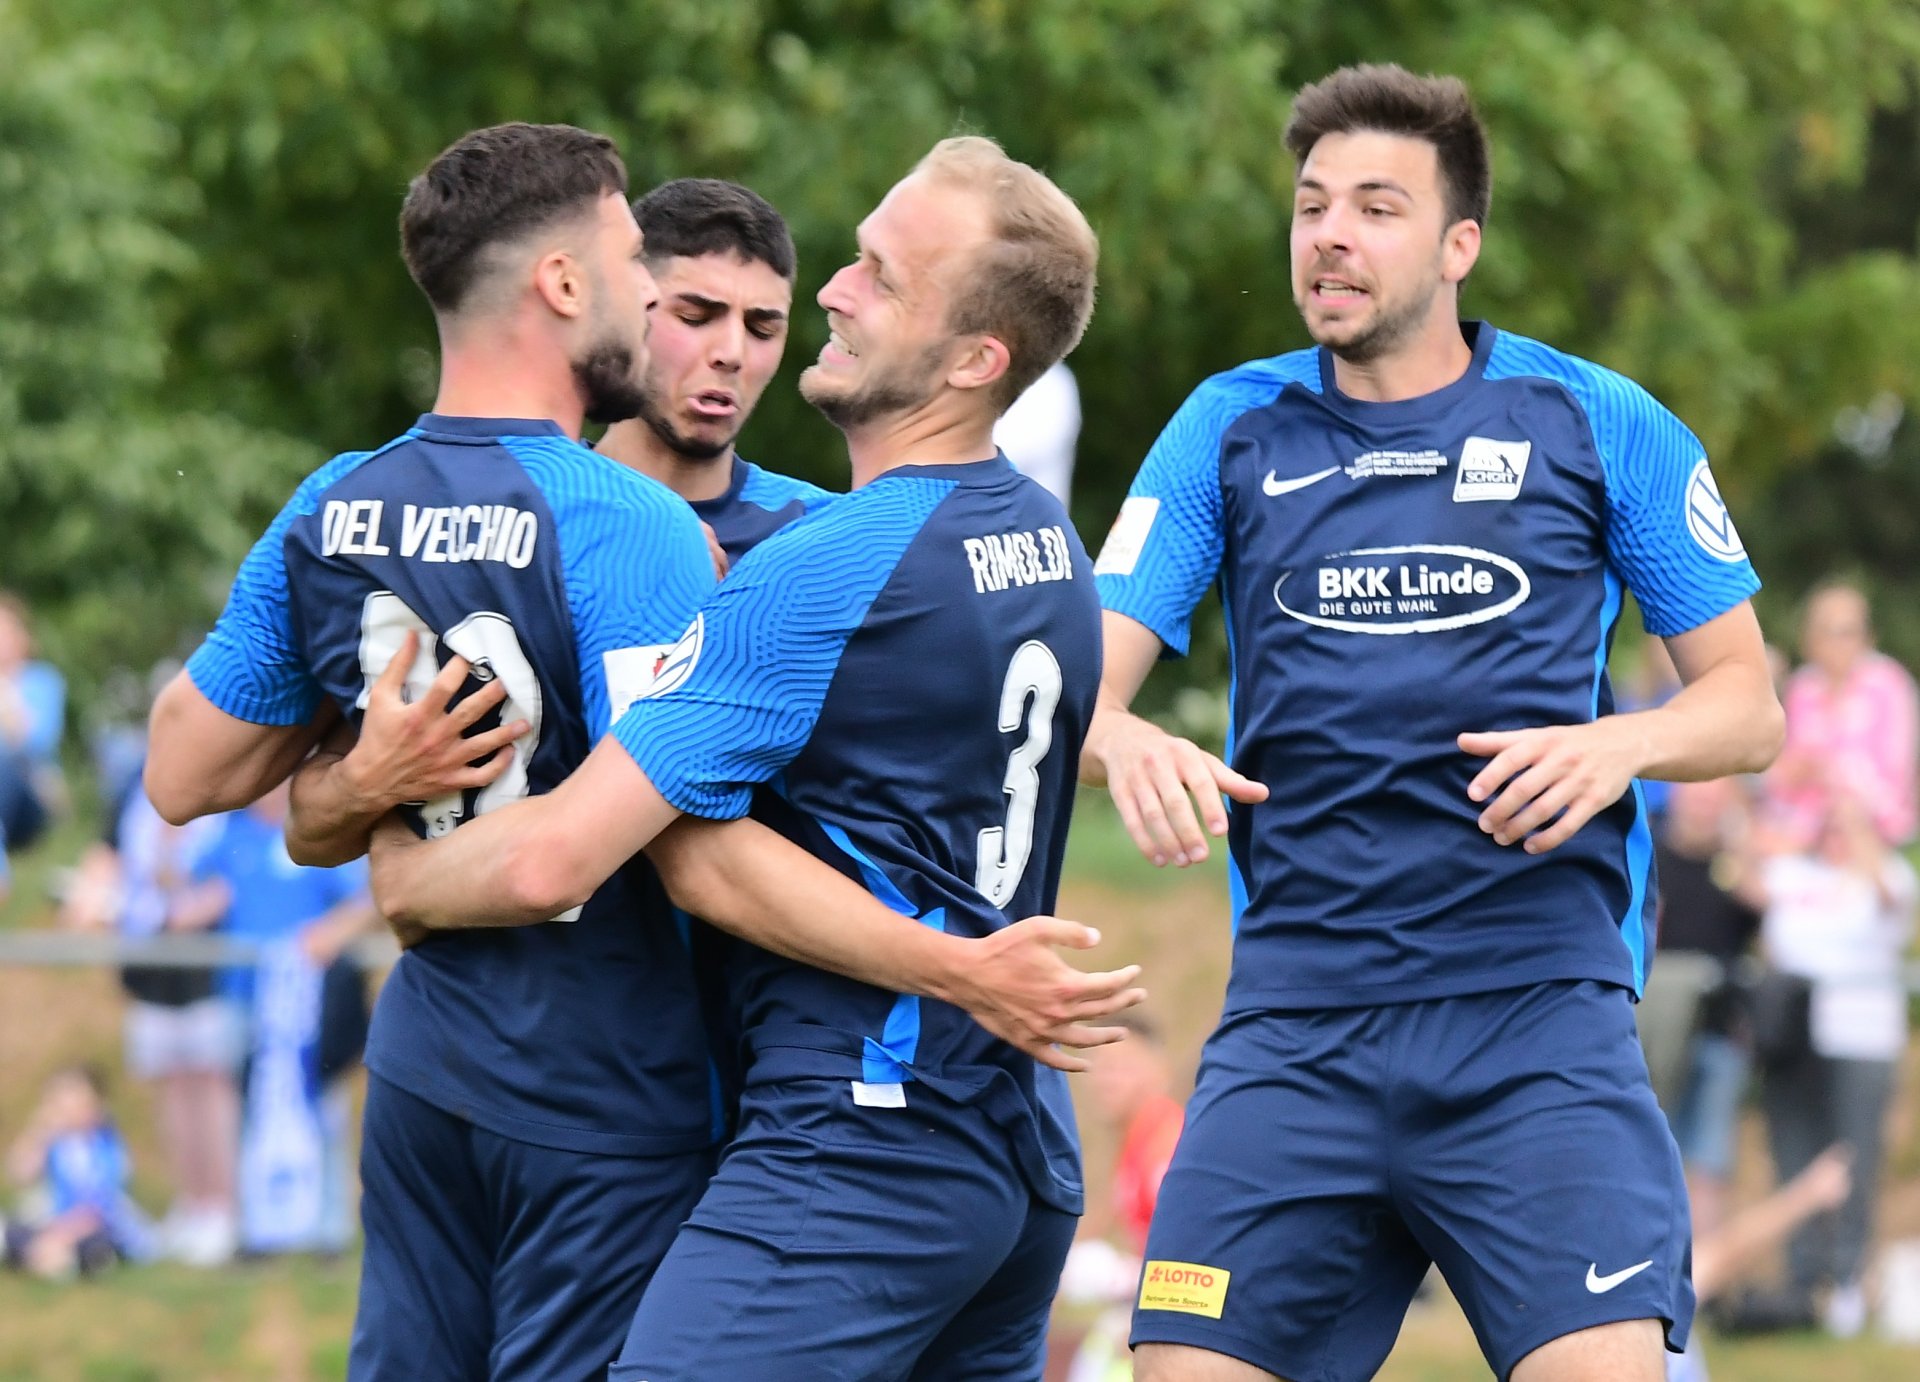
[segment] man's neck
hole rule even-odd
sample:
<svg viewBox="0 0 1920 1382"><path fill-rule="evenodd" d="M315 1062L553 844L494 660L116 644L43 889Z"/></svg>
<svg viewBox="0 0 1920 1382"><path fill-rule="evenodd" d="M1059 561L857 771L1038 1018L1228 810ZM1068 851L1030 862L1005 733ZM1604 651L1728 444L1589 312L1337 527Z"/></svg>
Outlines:
<svg viewBox="0 0 1920 1382"><path fill-rule="evenodd" d="M908 465L949 465L976 462L992 457L997 450L992 438L993 417L971 408L961 412L935 404L911 412L881 417L846 433L852 467L851 484L855 490L893 469Z"/></svg>
<svg viewBox="0 0 1920 1382"><path fill-rule="evenodd" d="M1473 352L1461 332L1452 307L1443 314L1431 315L1416 334L1388 353L1364 362L1348 361L1335 352L1333 358L1335 384L1349 398L1372 402L1404 401L1428 395L1459 380L1472 365Z"/></svg>
<svg viewBox="0 0 1920 1382"><path fill-rule="evenodd" d="M730 444L720 456L698 459L686 457L666 444L649 424L637 417L611 426L595 448L604 455L663 484L690 503L722 498L731 486L735 454Z"/></svg>
<svg viewBox="0 0 1920 1382"><path fill-rule="evenodd" d="M443 415L476 418L519 418L551 420L577 441L584 422L584 403L570 363L547 343L527 340L511 327L489 329L481 327L452 339L443 329L440 385L432 410Z"/></svg>

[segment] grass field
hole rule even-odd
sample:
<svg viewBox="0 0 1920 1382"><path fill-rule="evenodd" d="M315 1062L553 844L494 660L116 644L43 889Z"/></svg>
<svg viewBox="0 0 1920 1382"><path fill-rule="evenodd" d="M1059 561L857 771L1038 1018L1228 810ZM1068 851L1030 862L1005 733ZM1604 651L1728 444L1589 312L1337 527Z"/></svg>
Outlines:
<svg viewBox="0 0 1920 1382"><path fill-rule="evenodd" d="M352 1259L334 1263L294 1260L242 1265L210 1274L168 1265L129 1269L97 1282L61 1287L0 1275L0 1382L318 1382L343 1376L357 1270ZM1137 858L1104 798L1089 795L1077 820L1061 912L1103 928L1102 963L1140 962L1175 1053L1189 1065L1217 1015L1229 948L1225 872L1219 856L1184 874L1157 871ZM63 1061L84 1058L119 1065L119 1007L115 982L103 972L0 971L0 1139L17 1127L44 1071ZM1920 1376L1920 1352L1868 1341L1843 1344L1809 1336L1761 1341L1714 1341L1711 1357L1717 1382L1888 1382ZM1411 1316L1382 1378L1387 1382L1483 1382L1489 1375L1458 1309L1444 1297ZM114 1097L139 1167L135 1191L151 1206L163 1204L166 1190L157 1177L150 1107L139 1087L122 1083ZM22 866L15 900L0 915L0 926L42 923L46 872L83 842L85 832L73 827ZM1897 1184L1889 1199L1888 1220L1902 1236L1920 1235L1920 1149L1910 1131L1916 1094L1910 1077L1905 1097L1907 1135L1895 1158ZM1088 1159L1094 1182L1112 1151L1097 1129L1088 1129ZM1748 1155L1755 1190L1765 1183L1764 1157Z"/></svg>

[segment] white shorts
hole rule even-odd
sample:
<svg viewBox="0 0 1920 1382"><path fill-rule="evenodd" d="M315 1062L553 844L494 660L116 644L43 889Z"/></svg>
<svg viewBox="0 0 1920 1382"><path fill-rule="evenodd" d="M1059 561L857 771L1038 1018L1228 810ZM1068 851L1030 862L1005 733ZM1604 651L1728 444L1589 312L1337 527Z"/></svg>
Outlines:
<svg viewBox="0 0 1920 1382"><path fill-rule="evenodd" d="M153 1079L176 1074L203 1072L229 1073L237 1071L245 1054L245 1029L238 1006L226 998L211 997L183 1006L164 1006L131 1000L125 1022L126 1062L130 1074L139 1079Z"/></svg>

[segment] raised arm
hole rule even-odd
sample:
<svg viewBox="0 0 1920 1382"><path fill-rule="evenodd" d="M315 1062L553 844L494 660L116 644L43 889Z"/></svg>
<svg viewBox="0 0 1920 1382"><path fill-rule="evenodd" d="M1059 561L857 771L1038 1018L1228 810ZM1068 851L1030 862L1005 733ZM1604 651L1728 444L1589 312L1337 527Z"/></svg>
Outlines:
<svg viewBox="0 0 1920 1382"><path fill-rule="evenodd" d="M196 818L249 805L288 777L338 717L331 704L324 704L307 722L289 725L261 725L237 718L212 704L185 671L177 674L156 700L150 716L148 755L144 772L144 786L157 811L173 825L183 825Z"/></svg>
<svg viewBox="0 0 1920 1382"><path fill-rule="evenodd" d="M1082 1070L1086 1062L1055 1049L1055 1043L1082 1049L1122 1039L1123 1029L1083 1025L1138 1003L1146 994L1134 985L1139 966L1088 974L1064 962L1058 948L1087 949L1099 943L1097 930L1055 917L1032 917L979 939L950 936L891 910L843 875L768 828L748 819L720 822L683 818L655 840L647 851L677 905L744 939L795 960L884 988L943 1000L965 1010L988 1031L1043 1062L1064 1070Z"/></svg>

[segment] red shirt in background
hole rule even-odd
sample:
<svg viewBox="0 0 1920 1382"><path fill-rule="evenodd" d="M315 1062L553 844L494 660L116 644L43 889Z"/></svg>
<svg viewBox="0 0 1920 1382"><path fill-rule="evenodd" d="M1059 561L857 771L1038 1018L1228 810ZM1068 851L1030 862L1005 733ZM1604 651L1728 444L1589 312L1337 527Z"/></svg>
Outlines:
<svg viewBox="0 0 1920 1382"><path fill-rule="evenodd" d="M1184 1107L1178 1100L1162 1095L1149 1100L1134 1116L1126 1131L1114 1175L1112 1210L1135 1252L1144 1252L1148 1228L1162 1182L1184 1123Z"/></svg>

